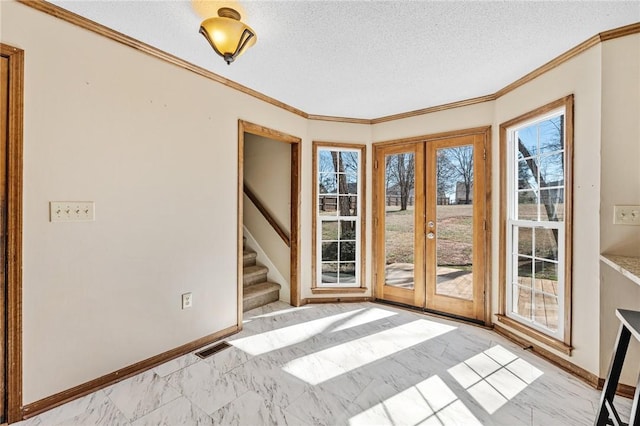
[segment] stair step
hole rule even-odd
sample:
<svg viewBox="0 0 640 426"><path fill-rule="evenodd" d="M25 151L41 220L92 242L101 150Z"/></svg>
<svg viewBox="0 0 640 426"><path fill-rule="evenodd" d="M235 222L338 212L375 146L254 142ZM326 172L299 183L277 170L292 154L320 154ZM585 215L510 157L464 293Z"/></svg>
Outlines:
<svg viewBox="0 0 640 426"><path fill-rule="evenodd" d="M260 265L255 265L253 266L248 266L243 268L243 283L244 287L250 286L254 284L260 283L266 281L267 279L268 268L264 266Z"/></svg>
<svg viewBox="0 0 640 426"><path fill-rule="evenodd" d="M251 266L255 265L257 254L256 252L249 250L245 249L243 252L243 265L244 267Z"/></svg>
<svg viewBox="0 0 640 426"><path fill-rule="evenodd" d="M281 287L279 284L265 281L244 288L243 297L243 311L247 311L273 302L279 300L279 291Z"/></svg>

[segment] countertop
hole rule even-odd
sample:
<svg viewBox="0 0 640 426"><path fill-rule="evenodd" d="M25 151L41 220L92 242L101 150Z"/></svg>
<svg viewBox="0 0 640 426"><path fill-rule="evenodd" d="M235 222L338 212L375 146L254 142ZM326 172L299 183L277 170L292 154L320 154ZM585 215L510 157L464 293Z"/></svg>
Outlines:
<svg viewBox="0 0 640 426"><path fill-rule="evenodd" d="M600 259L607 264L640 286L640 257L622 256L603 253L600 255Z"/></svg>

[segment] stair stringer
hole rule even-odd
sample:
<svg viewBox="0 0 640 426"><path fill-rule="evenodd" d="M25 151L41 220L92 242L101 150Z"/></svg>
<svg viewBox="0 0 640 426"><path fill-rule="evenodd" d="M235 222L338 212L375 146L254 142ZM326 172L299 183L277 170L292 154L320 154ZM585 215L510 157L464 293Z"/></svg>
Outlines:
<svg viewBox="0 0 640 426"><path fill-rule="evenodd" d="M246 247L249 248L257 253L256 261L269 269L267 276L267 280L281 285L281 289L279 294L280 300L286 303L290 303L290 289L289 280L282 275L271 261L265 252L252 235L246 226L243 225L243 231L246 238Z"/></svg>

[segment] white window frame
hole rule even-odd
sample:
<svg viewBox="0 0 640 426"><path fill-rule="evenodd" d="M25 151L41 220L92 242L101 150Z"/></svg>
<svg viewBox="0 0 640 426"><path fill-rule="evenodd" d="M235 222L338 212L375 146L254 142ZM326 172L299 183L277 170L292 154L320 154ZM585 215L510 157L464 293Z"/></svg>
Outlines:
<svg viewBox="0 0 640 426"><path fill-rule="evenodd" d="M315 266L312 290L320 291L327 290L355 289L366 290L363 279L363 264L362 260L364 255L363 233L364 191L364 174L365 152L364 146L360 145L349 146L349 144L326 143L316 142L314 146L314 189L314 225L315 231L314 240L314 262ZM355 215L341 217L336 209L336 215L321 215L318 189L321 170L318 165L321 151L352 152L356 154L358 162L356 174L357 178L357 189L355 194L349 192L349 195L357 197ZM322 231L324 222L339 222L342 220L355 221L355 260L344 262L355 263L355 278L353 282L342 283L338 282L322 282L322 264L331 262L322 262ZM340 264L340 247L338 247L338 261Z"/></svg>
<svg viewBox="0 0 640 426"><path fill-rule="evenodd" d="M563 221L540 221L540 188L537 189L538 195L538 220L526 220L518 219L518 193L523 191L518 189L518 167L517 132L521 129L560 116L565 116L563 131L563 145L562 150L564 165L563 186L545 187L546 190L563 188L565 198L571 195L566 186L570 180L567 176L568 169L567 146L567 132L566 107L562 106L532 119L507 128L507 174L506 189L507 195L506 204L507 208L506 227L506 310L505 315L510 318L544 334L559 340L563 342L565 334L565 286L566 252L565 254L566 241L565 222L568 214L566 201L564 205ZM532 315L534 319L524 317L516 312L513 305L514 287L518 287L515 264L518 257L529 257L533 260L534 275L536 260L535 253L530 256L519 254L515 248L517 234L514 230L518 227L522 227L538 229L556 229L558 236L558 250L556 262L545 258L545 262L558 264L557 275L558 318L556 331L535 322L535 315ZM531 297L531 310L535 313L536 305L535 291ZM534 233L531 247L535 247L535 233Z"/></svg>

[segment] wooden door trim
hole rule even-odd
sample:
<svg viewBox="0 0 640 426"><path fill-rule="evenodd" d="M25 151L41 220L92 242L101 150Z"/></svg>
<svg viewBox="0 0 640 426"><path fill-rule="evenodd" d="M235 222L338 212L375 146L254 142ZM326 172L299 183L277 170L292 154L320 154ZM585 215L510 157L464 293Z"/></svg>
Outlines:
<svg viewBox="0 0 640 426"><path fill-rule="evenodd" d="M9 423L17 422L22 419L22 261L22 226L23 156L23 107L24 67L24 50L0 43L0 55L9 59L9 98L7 140L8 147L7 168L8 173L7 188L7 323L7 419Z"/></svg>
<svg viewBox="0 0 640 426"><path fill-rule="evenodd" d="M484 307L485 311L484 318L484 325L488 326L492 326L492 236L492 175L491 171L492 163L492 151L491 128L490 126L483 132L484 140L484 149L485 197L485 211L484 225L485 229L484 242L485 257L484 260L485 282L484 293Z"/></svg>
<svg viewBox="0 0 640 426"><path fill-rule="evenodd" d="M373 143L372 147L383 147L396 145L400 145L408 143L427 142L442 139L449 139L451 138L468 136L472 135L485 134L491 130L491 126L481 126L479 127L464 129L456 131L449 131L430 134L390 140Z"/></svg>
<svg viewBox="0 0 640 426"><path fill-rule="evenodd" d="M248 133L264 137L291 145L291 177L290 254L290 304L294 306L300 306L301 302L300 292L299 271L300 254L299 249L300 243L299 239L301 172L301 138L240 119L238 119L238 172L237 207L238 211L237 218L237 275L238 279L237 286L237 307L238 311L237 316L238 326L242 328L243 314L243 283L242 279L243 271L243 224L242 220L244 213L243 193L244 189L244 134Z"/></svg>

